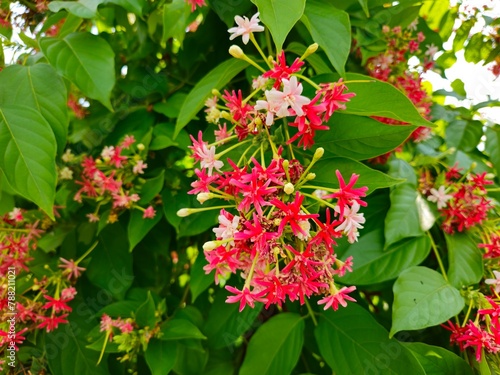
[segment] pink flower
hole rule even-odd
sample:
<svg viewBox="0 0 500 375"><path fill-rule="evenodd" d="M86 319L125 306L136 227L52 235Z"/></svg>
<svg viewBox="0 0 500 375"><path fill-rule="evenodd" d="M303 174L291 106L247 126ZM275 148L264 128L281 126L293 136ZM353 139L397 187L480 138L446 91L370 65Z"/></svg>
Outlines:
<svg viewBox="0 0 500 375"><path fill-rule="evenodd" d="M225 240L233 238L238 231L237 227L238 228L240 217L236 215L233 216L232 214L222 209L218 218L219 223L219 227L212 230L216 235L218 239ZM232 240L228 243L233 246L235 245L234 240Z"/></svg>
<svg viewBox="0 0 500 375"><path fill-rule="evenodd" d="M359 177L359 175L353 173L347 186L340 171L336 170L336 175L338 179L340 187L338 192L324 196L324 199L331 198L338 199L338 203L339 211L338 211L341 217L343 216L343 211L346 205L351 205L353 201L357 202L360 206L367 206L366 202L363 201L359 198L366 196L366 192L368 189L368 187L354 188L353 187Z"/></svg>
<svg viewBox="0 0 500 375"><path fill-rule="evenodd" d="M8 213L8 215L9 219L14 221L17 222L22 222L24 219L22 212L23 211L19 208L15 207L12 211Z"/></svg>
<svg viewBox="0 0 500 375"><path fill-rule="evenodd" d="M222 127L219 123L218 128L219 129L214 131L215 137L216 142L220 142L225 140L228 138L232 135L232 131L228 132L227 127L227 126L224 122L224 124Z"/></svg>
<svg viewBox="0 0 500 375"><path fill-rule="evenodd" d="M148 218L153 219L156 213L156 212L153 207L153 206L149 205L144 211L143 216L144 219Z"/></svg>
<svg viewBox="0 0 500 375"><path fill-rule="evenodd" d="M49 302L42 306L43 309L48 309L53 308L54 312L67 311L72 311L72 308L65 303L69 301L61 298L59 299L54 298L48 295L44 295L44 299L45 297Z"/></svg>
<svg viewBox="0 0 500 375"><path fill-rule="evenodd" d="M205 0L185 0L187 4L189 4L191 7L191 12L194 12L196 9L196 7L201 7L206 6Z"/></svg>
<svg viewBox="0 0 500 375"><path fill-rule="evenodd" d="M235 16L235 21L238 26L229 29L228 32L231 33L229 40L232 40L239 36L242 36L242 40L244 44L247 44L250 39L251 33L256 32L260 32L264 31L264 27L258 24L260 23L259 17L259 11L249 20L246 16L243 17L239 16Z"/></svg>
<svg viewBox="0 0 500 375"><path fill-rule="evenodd" d="M200 165L202 169L208 169L208 176L211 176L214 168L218 171L223 167L224 163L216 158L216 153L215 146L208 147L208 143L202 140L202 132L200 131L198 135L198 141L191 136L190 136L194 146L189 146L193 151L195 160L200 161Z"/></svg>
<svg viewBox="0 0 500 375"><path fill-rule="evenodd" d="M349 287L343 287L335 293L328 296L318 301L318 305L325 304L324 310L326 310L332 306L335 311L339 309L338 308L339 304L344 307L348 306L346 301L352 301L356 302L356 300L347 294L357 289L354 285Z"/></svg>
<svg viewBox="0 0 500 375"><path fill-rule="evenodd" d="M339 226L334 229L337 231L343 231L348 237L348 242L352 243L356 242L359 235L358 230L364 227L361 224L365 223L364 213L358 213L360 206L355 200L351 207L345 206L343 212L343 222ZM335 210L336 212L340 213L340 207L336 205Z"/></svg>
<svg viewBox="0 0 500 375"><path fill-rule="evenodd" d="M94 222L98 222L100 220L99 216L94 213L90 213L86 215L86 216L91 223Z"/></svg>
<svg viewBox="0 0 500 375"><path fill-rule="evenodd" d="M111 157L113 157L115 153L115 149L114 146L105 146L102 151L101 153L101 157L104 159L111 159Z"/></svg>
<svg viewBox="0 0 500 375"><path fill-rule="evenodd" d="M61 292L61 299L67 301L74 299L74 298L77 293L76 289L73 287L67 287L69 288L64 288Z"/></svg>
<svg viewBox="0 0 500 375"><path fill-rule="evenodd" d="M247 288L245 288L241 291L236 288L230 286L226 286L225 289L237 295L230 296L226 299L226 303L233 303L240 302L239 311L240 313L247 304L254 309L255 302L264 302L265 300L261 297L262 293L258 293L252 292Z"/></svg>
<svg viewBox="0 0 500 375"><path fill-rule="evenodd" d="M147 164L142 161L144 160L138 160L134 166L133 167L133 173L136 174L142 174L144 173L144 169L147 168Z"/></svg>
<svg viewBox="0 0 500 375"><path fill-rule="evenodd" d="M276 80L273 87L277 89L281 84L283 79L289 79L292 74L298 72L305 63L298 58L297 57L289 68L286 64L285 54L283 50L278 57L278 61L272 63L275 65L272 69L266 72L261 76L264 78L271 78Z"/></svg>
<svg viewBox="0 0 500 375"><path fill-rule="evenodd" d="M77 265L74 260L67 260L61 257L60 260L63 264L61 264L57 267L64 269L63 274L68 274L67 278L69 281L72 277L76 280L81 274L80 272L85 271L86 269Z"/></svg>
<svg viewBox="0 0 500 375"><path fill-rule="evenodd" d="M128 149L130 146L136 142L135 137L132 135L126 135L124 139L121 144L121 147L125 149Z"/></svg>
<svg viewBox="0 0 500 375"><path fill-rule="evenodd" d="M113 319L109 316L106 314L101 315L100 330L102 332L110 332L112 331L113 323Z"/></svg>
<svg viewBox="0 0 500 375"><path fill-rule="evenodd" d="M68 315L69 314L64 314L60 316L56 316L54 315L49 317L41 316L37 317L42 321L37 327L38 328L46 328L47 333L48 333L56 329L57 329L58 325L62 323L67 323L69 322L65 319Z"/></svg>
<svg viewBox="0 0 500 375"><path fill-rule="evenodd" d="M495 270L493 270L493 273L495 278L487 279L485 279L485 283L489 285L492 285L494 289L496 294L500 293L500 272Z"/></svg>

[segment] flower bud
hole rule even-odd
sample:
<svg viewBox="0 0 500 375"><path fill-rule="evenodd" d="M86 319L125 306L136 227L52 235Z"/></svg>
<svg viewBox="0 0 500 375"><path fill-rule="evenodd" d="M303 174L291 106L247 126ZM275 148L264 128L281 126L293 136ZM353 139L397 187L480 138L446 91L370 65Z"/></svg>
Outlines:
<svg viewBox="0 0 500 375"><path fill-rule="evenodd" d="M495 174L491 173L487 173L485 176L486 179L489 180L493 180L495 178Z"/></svg>
<svg viewBox="0 0 500 375"><path fill-rule="evenodd" d="M241 60L245 55L243 51L240 47L236 45L232 45L229 49L229 51L230 55Z"/></svg>
<svg viewBox="0 0 500 375"><path fill-rule="evenodd" d="M320 147L318 148L317 148L314 154L314 159L317 160L321 158L324 154L324 148Z"/></svg>
<svg viewBox="0 0 500 375"><path fill-rule="evenodd" d="M145 149L145 145L141 143L140 142L137 146L137 148L139 151L143 151Z"/></svg>
<svg viewBox="0 0 500 375"><path fill-rule="evenodd" d="M211 93L212 95L220 97L221 96L220 91L214 88L215 89L212 89Z"/></svg>
<svg viewBox="0 0 500 375"><path fill-rule="evenodd" d="M208 251L216 249L218 247L218 243L215 241L209 241L205 243L204 242L203 249L206 251Z"/></svg>
<svg viewBox="0 0 500 375"><path fill-rule="evenodd" d="M289 195L293 193L294 192L294 188L293 184L289 182L284 185L284 189L285 193Z"/></svg>
<svg viewBox="0 0 500 375"><path fill-rule="evenodd" d="M232 121L232 117L231 114L226 111L221 111L220 116L225 119L229 121Z"/></svg>
<svg viewBox="0 0 500 375"><path fill-rule="evenodd" d="M312 54L316 52L319 46L317 43L313 43L308 47L304 53L300 58L301 61L305 59Z"/></svg>
<svg viewBox="0 0 500 375"><path fill-rule="evenodd" d="M289 160L285 159L282 164L284 169L287 170L289 167Z"/></svg>
<svg viewBox="0 0 500 375"><path fill-rule="evenodd" d="M254 121L257 126L258 126L262 125L262 121L260 117L256 117Z"/></svg>
<svg viewBox="0 0 500 375"><path fill-rule="evenodd" d="M202 204L206 201L214 197L212 193L199 193L197 196L197 200Z"/></svg>
<svg viewBox="0 0 500 375"><path fill-rule="evenodd" d="M177 216L182 217L186 217L190 215L192 213L190 209L186 208L184 208L177 211Z"/></svg>
<svg viewBox="0 0 500 375"><path fill-rule="evenodd" d="M308 181L315 179L316 175L315 173L308 173L308 176L307 174L306 178Z"/></svg>

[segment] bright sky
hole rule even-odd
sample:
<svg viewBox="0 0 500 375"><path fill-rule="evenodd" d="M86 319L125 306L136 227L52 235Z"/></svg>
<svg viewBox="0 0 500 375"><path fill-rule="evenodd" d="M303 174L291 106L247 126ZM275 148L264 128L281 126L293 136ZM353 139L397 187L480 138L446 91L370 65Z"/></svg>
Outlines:
<svg viewBox="0 0 500 375"><path fill-rule="evenodd" d="M468 100L460 102L452 97L447 98L446 103L468 107L475 104L489 100L500 100L500 78L496 78L487 68L480 63L478 64L468 63L464 57L464 50L457 52L457 62L449 69L445 72L447 80L443 79L438 74L431 72L423 77L432 83L434 90L441 89L451 91L450 83L458 78L464 82L465 88L468 95ZM500 18L500 1L496 0L465 0L461 3L466 6L472 6L479 7L486 5L493 8L490 12L486 13L487 16L494 18ZM484 108L479 110L484 118L494 123L500 123L500 107L494 108ZM485 26L483 22L477 22L476 26L471 30L472 34L481 30L486 31ZM446 49L451 49L452 39L443 44Z"/></svg>

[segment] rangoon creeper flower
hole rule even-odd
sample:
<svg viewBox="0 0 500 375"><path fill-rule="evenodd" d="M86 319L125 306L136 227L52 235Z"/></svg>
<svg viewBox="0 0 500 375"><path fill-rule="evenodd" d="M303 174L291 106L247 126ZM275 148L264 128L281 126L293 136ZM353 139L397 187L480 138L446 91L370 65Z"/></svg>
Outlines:
<svg viewBox="0 0 500 375"><path fill-rule="evenodd" d="M364 213L358 213L360 206L356 201L353 201L351 209L346 206L343 211L344 221L340 225L335 228L335 230L340 232L343 231L348 237L348 242L352 243L356 242L359 235L358 229L364 228L361 224L365 223ZM340 208L338 205L335 208L336 213L340 213Z"/></svg>
<svg viewBox="0 0 500 375"><path fill-rule="evenodd" d="M431 187L430 192L431 194L427 199L432 202L437 203L437 208L440 209L446 207L446 202L452 198L452 195L450 195L446 194L445 188L444 184L437 189Z"/></svg>
<svg viewBox="0 0 500 375"><path fill-rule="evenodd" d="M229 39L232 40L239 36L242 36L242 40L244 44L247 44L250 39L251 33L256 32L260 32L264 31L264 27L258 24L260 23L259 15L259 11L249 19L245 16L241 17L242 16L235 16L235 21L238 26L228 29L228 32L232 34Z"/></svg>
<svg viewBox="0 0 500 375"><path fill-rule="evenodd" d="M301 95L303 88L302 84L297 82L297 78L293 76L289 79L283 79L283 91L279 91L275 89L267 90L265 94L271 108L278 108L275 114L279 117L285 117L290 115L289 107L293 110L297 116L303 116L302 106L309 104L311 100L306 97Z"/></svg>
<svg viewBox="0 0 500 375"><path fill-rule="evenodd" d="M240 218L239 216L235 215L234 216L224 210L221 210L221 215L218 216L219 224L219 228L214 228L213 231L219 239L223 240L232 239L237 232L238 234L238 229ZM235 245L234 239L228 243L233 246Z"/></svg>
<svg viewBox="0 0 500 375"><path fill-rule="evenodd" d="M485 279L485 283L494 287L495 293L500 293L500 271L493 270L493 271L495 278L489 279Z"/></svg>

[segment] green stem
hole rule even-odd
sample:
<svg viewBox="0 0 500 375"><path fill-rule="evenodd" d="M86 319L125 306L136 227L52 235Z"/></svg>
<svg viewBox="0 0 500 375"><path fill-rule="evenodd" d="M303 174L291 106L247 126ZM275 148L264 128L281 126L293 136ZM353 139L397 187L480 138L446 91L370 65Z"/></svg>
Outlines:
<svg viewBox="0 0 500 375"><path fill-rule="evenodd" d="M300 78L306 82L307 82L316 89L318 90L321 89L320 86L307 77L304 76L300 74L293 74L296 76Z"/></svg>
<svg viewBox="0 0 500 375"><path fill-rule="evenodd" d="M331 204L328 202L324 200L314 196L310 194L304 193L302 192L301 194L304 196L311 198L326 205L327 206L333 209L335 209L335 205Z"/></svg>
<svg viewBox="0 0 500 375"><path fill-rule="evenodd" d="M316 319L315 314L310 305L307 299L305 299L305 303L309 313L309 317L310 315L314 325L315 326L319 325Z"/></svg>
<svg viewBox="0 0 500 375"><path fill-rule="evenodd" d="M250 35L250 39L268 66L268 67L272 69L272 66L269 61L268 58L264 53L257 42L252 32Z"/></svg>
<svg viewBox="0 0 500 375"><path fill-rule="evenodd" d="M444 279L448 282L448 278L443 264L442 260L436 245L430 232L427 232L428 237L430 238L431 244L432 249L435 255L437 260L442 274Z"/></svg>
<svg viewBox="0 0 500 375"><path fill-rule="evenodd" d="M97 241L79 258L75 263L75 265L77 265L91 253L95 248L98 245L99 241Z"/></svg>

